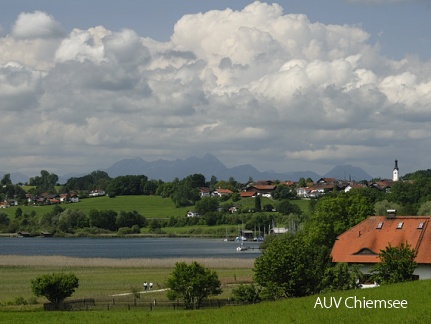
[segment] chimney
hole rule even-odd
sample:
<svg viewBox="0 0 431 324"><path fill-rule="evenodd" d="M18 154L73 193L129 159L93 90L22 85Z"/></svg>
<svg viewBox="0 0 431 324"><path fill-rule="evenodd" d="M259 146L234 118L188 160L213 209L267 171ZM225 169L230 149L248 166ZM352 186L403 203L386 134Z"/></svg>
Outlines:
<svg viewBox="0 0 431 324"><path fill-rule="evenodd" d="M397 210L395 209L388 209L387 212L386 218L389 219L393 219L397 216L396 215Z"/></svg>

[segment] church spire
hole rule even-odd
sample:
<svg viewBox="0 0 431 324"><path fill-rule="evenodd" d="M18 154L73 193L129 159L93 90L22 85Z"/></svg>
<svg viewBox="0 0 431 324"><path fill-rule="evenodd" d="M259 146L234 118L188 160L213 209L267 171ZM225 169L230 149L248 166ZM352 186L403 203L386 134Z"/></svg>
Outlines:
<svg viewBox="0 0 431 324"><path fill-rule="evenodd" d="M398 164L398 160L395 160L395 166L393 172L393 179L392 179L395 183L395 181L399 181L399 173Z"/></svg>

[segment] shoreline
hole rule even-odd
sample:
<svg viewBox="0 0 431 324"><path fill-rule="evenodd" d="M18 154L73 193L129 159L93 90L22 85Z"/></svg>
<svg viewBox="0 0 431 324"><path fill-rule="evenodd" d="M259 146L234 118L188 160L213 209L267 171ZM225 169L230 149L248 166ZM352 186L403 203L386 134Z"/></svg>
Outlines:
<svg viewBox="0 0 431 324"><path fill-rule="evenodd" d="M190 263L195 261L207 267L217 269L248 269L254 267L254 259L222 258L166 258L162 259L152 258L90 258L68 257L59 255L55 256L32 256L10 255L0 255L0 267L14 266L29 267L37 266L42 267L76 267L89 268L93 267L130 268L173 268L177 262L183 262Z"/></svg>

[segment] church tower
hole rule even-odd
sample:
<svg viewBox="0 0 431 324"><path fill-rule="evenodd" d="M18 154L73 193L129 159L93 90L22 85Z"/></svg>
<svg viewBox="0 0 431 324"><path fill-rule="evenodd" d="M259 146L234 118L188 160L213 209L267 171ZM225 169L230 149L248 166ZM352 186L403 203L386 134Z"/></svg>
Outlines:
<svg viewBox="0 0 431 324"><path fill-rule="evenodd" d="M392 179L394 182L399 181L399 175L398 162L399 161L395 160L395 166L393 172L393 179Z"/></svg>

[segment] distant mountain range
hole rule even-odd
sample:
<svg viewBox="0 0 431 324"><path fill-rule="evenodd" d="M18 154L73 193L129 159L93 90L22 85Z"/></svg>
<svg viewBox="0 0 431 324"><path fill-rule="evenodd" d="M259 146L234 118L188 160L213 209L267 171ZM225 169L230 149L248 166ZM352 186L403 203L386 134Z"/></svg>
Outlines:
<svg viewBox="0 0 431 324"><path fill-rule="evenodd" d="M124 159L117 162L110 167L101 171L106 171L110 177L114 177L126 175L145 175L150 179L155 179L165 181L171 181L177 178L182 179L189 175L199 173L204 175L208 181L213 176L220 180L227 180L231 177L240 182L246 182L251 178L255 180L286 180L297 181L302 177L306 179L310 178L315 181L323 177L334 178L342 180L369 180L373 178L361 168L348 165L335 166L332 170L325 174L321 175L311 171L289 172L281 173L270 171L259 171L250 164L242 165L229 168L214 156L210 154L207 154L201 158L191 157L183 160L179 159L173 161L163 160L148 162L140 158ZM11 179L13 183L24 183L28 181L29 177L19 173L11 173ZM82 174L70 174L59 176L59 182L64 183L71 177L78 177L86 175L92 172ZM1 178L6 173L0 171Z"/></svg>
<svg viewBox="0 0 431 324"><path fill-rule="evenodd" d="M370 180L372 177L359 167L354 167L349 165L337 166L323 176L311 171L289 172L281 173L270 171L261 172L249 164L228 168L219 160L214 156L210 154L206 154L203 158L193 157L182 160L178 159L174 161L159 160L151 162L148 162L140 158L128 159L121 160L105 170L111 177L130 174L131 175L143 174L152 179L160 179L164 181L171 181L176 177L180 179L192 174L199 173L204 175L208 181L214 174L220 181L222 179L227 180L231 177L240 182L246 182L251 178L255 180L286 180L297 181L302 177L306 179L311 178L314 182L322 177L361 181L359 180Z"/></svg>

